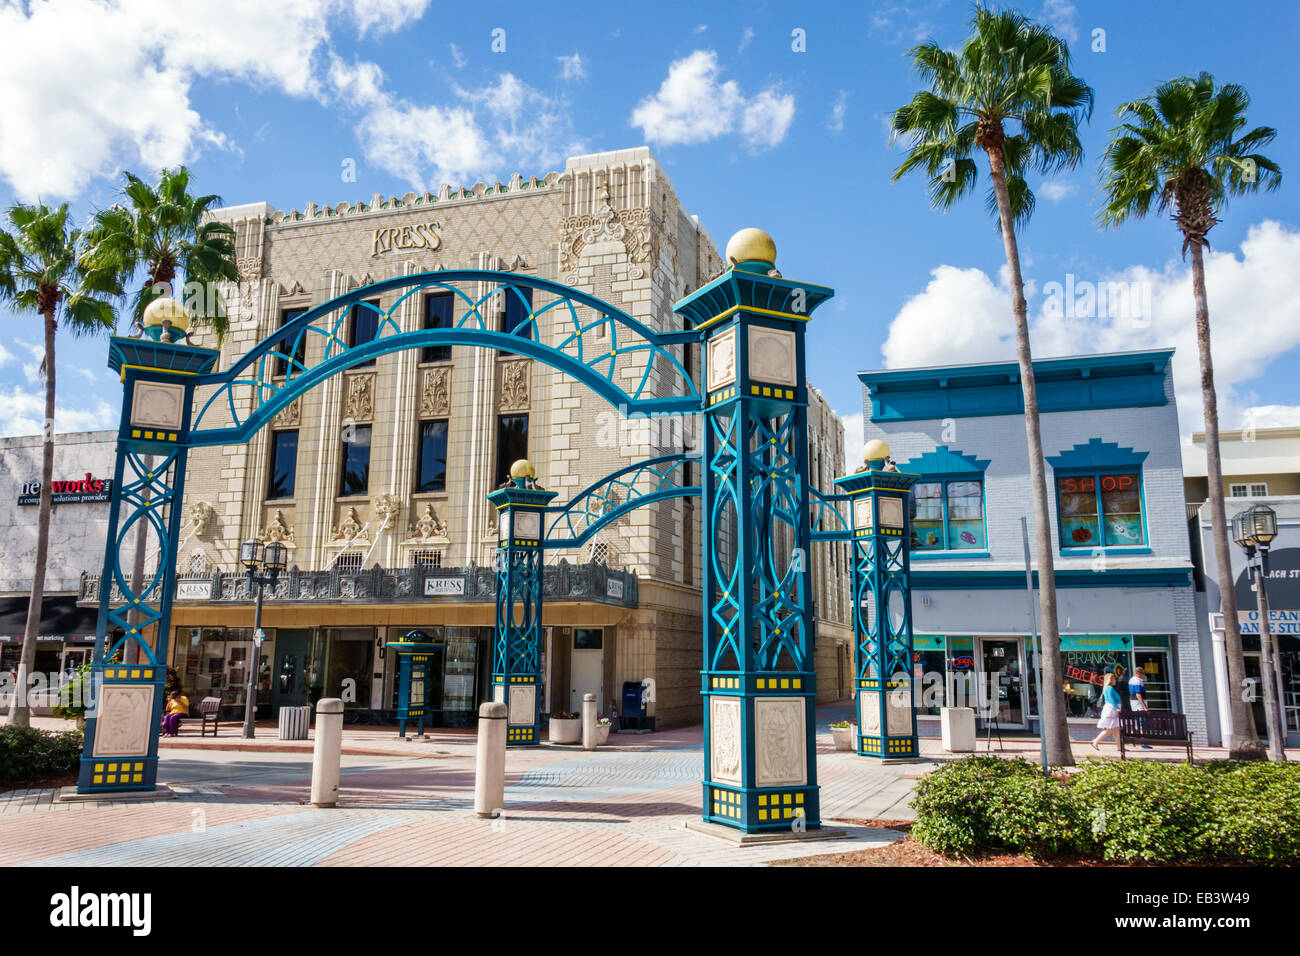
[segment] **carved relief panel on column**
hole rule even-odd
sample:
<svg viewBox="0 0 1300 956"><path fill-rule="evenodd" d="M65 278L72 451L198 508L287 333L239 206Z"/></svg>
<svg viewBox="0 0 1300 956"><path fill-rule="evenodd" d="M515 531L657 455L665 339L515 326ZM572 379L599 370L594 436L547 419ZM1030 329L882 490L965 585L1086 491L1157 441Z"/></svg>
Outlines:
<svg viewBox="0 0 1300 956"><path fill-rule="evenodd" d="M498 408L502 411L527 411L530 406L531 362L526 361L499 362L498 397Z"/></svg>
<svg viewBox="0 0 1300 956"><path fill-rule="evenodd" d="M423 370L420 394L420 418L443 418L449 416L450 404L450 386L452 370L450 366L439 366Z"/></svg>
<svg viewBox="0 0 1300 956"><path fill-rule="evenodd" d="M355 422L370 422L373 417L375 374L371 372L346 375L346 390L344 402L344 417Z"/></svg>

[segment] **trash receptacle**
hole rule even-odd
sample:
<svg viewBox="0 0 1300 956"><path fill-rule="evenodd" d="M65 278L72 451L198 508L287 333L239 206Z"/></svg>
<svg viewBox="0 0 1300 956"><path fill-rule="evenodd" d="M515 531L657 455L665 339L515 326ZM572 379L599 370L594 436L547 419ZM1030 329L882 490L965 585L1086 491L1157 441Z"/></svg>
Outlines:
<svg viewBox="0 0 1300 956"><path fill-rule="evenodd" d="M280 708L278 715L278 722L279 740L307 740L312 708L308 706L285 706Z"/></svg>

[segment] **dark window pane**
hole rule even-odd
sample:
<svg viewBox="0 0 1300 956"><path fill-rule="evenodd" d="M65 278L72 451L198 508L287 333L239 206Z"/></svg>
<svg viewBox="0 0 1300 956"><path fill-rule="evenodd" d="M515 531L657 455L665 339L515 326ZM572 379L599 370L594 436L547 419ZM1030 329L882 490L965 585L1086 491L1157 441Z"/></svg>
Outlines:
<svg viewBox="0 0 1300 956"><path fill-rule="evenodd" d="M433 420L420 423L419 466L416 491L421 492L441 492L446 490L446 468L448 424L446 420Z"/></svg>
<svg viewBox="0 0 1300 956"><path fill-rule="evenodd" d="M1102 475L1099 480L1101 491L1105 545L1132 545L1145 543L1141 503L1141 480L1138 474Z"/></svg>
<svg viewBox="0 0 1300 956"><path fill-rule="evenodd" d="M373 341L377 336L380 319L379 306L378 300L370 300L365 303L357 303L352 308L350 323L350 334L349 345L354 348ZM375 365L376 360L372 359L355 367L369 367Z"/></svg>
<svg viewBox="0 0 1300 956"><path fill-rule="evenodd" d="M361 425L350 428L351 441L345 440L343 444L343 457L340 491L340 496L365 495L368 491L368 483L372 426L368 425Z"/></svg>
<svg viewBox="0 0 1300 956"><path fill-rule="evenodd" d="M300 333L276 344L275 350L283 355L289 354L289 350L293 349L292 358L298 363L303 364L305 359L306 334ZM281 310L280 327L281 329L306 312L306 307ZM289 363L283 358L276 358L275 363L274 376L285 376ZM294 377L303 373L301 369L295 368Z"/></svg>
<svg viewBox="0 0 1300 956"><path fill-rule="evenodd" d="M516 461L528 457L528 415L508 415L499 417L497 440L496 485L502 486L509 477L510 466Z"/></svg>
<svg viewBox="0 0 1300 956"><path fill-rule="evenodd" d="M1057 479L1058 501L1062 547L1094 547L1100 544L1097 508L1096 479L1092 475L1061 477Z"/></svg>
<svg viewBox="0 0 1300 956"><path fill-rule="evenodd" d="M428 295L425 299L425 305L423 329L452 328L454 298L451 293L437 293ZM451 361L451 346L446 346L423 347L420 362L432 362Z"/></svg>
<svg viewBox="0 0 1300 956"><path fill-rule="evenodd" d="M518 329L518 334L528 338L537 338L535 331L535 325L530 323L525 326L532 312L532 288L507 288L504 293L506 304L503 331L509 334L515 334Z"/></svg>
<svg viewBox="0 0 1300 956"><path fill-rule="evenodd" d="M294 494L296 471L296 460L298 441L298 430L273 432L272 443L270 478L267 499L291 498Z"/></svg>

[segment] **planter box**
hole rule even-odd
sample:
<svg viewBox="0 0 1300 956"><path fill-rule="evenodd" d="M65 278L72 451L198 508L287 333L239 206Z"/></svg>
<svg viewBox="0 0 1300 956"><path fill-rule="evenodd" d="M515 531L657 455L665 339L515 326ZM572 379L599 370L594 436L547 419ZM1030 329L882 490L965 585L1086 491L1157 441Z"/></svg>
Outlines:
<svg viewBox="0 0 1300 956"><path fill-rule="evenodd" d="M856 725L851 725L848 727L832 727L831 731L836 751L852 751L856 749L855 744L855 740L857 729Z"/></svg>
<svg viewBox="0 0 1300 956"><path fill-rule="evenodd" d="M548 729L548 738L551 743L579 743L581 739L581 718L563 719L549 718Z"/></svg>
<svg viewBox="0 0 1300 956"><path fill-rule="evenodd" d="M607 724L603 725L597 724L595 729L596 731L596 742L598 746L606 744L611 730L611 725Z"/></svg>

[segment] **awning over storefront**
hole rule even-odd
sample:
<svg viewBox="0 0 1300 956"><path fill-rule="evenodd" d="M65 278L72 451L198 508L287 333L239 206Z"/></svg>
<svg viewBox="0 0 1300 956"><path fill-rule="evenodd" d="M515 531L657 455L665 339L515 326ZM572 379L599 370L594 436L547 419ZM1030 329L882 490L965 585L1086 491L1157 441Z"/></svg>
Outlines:
<svg viewBox="0 0 1300 956"><path fill-rule="evenodd" d="M43 599L41 620L38 635L40 640L53 640L66 641L77 640L94 641L98 610L91 607L78 607L76 595L62 596L48 596ZM29 602L29 597L16 597L0 598L0 642L21 642L25 631Z"/></svg>

